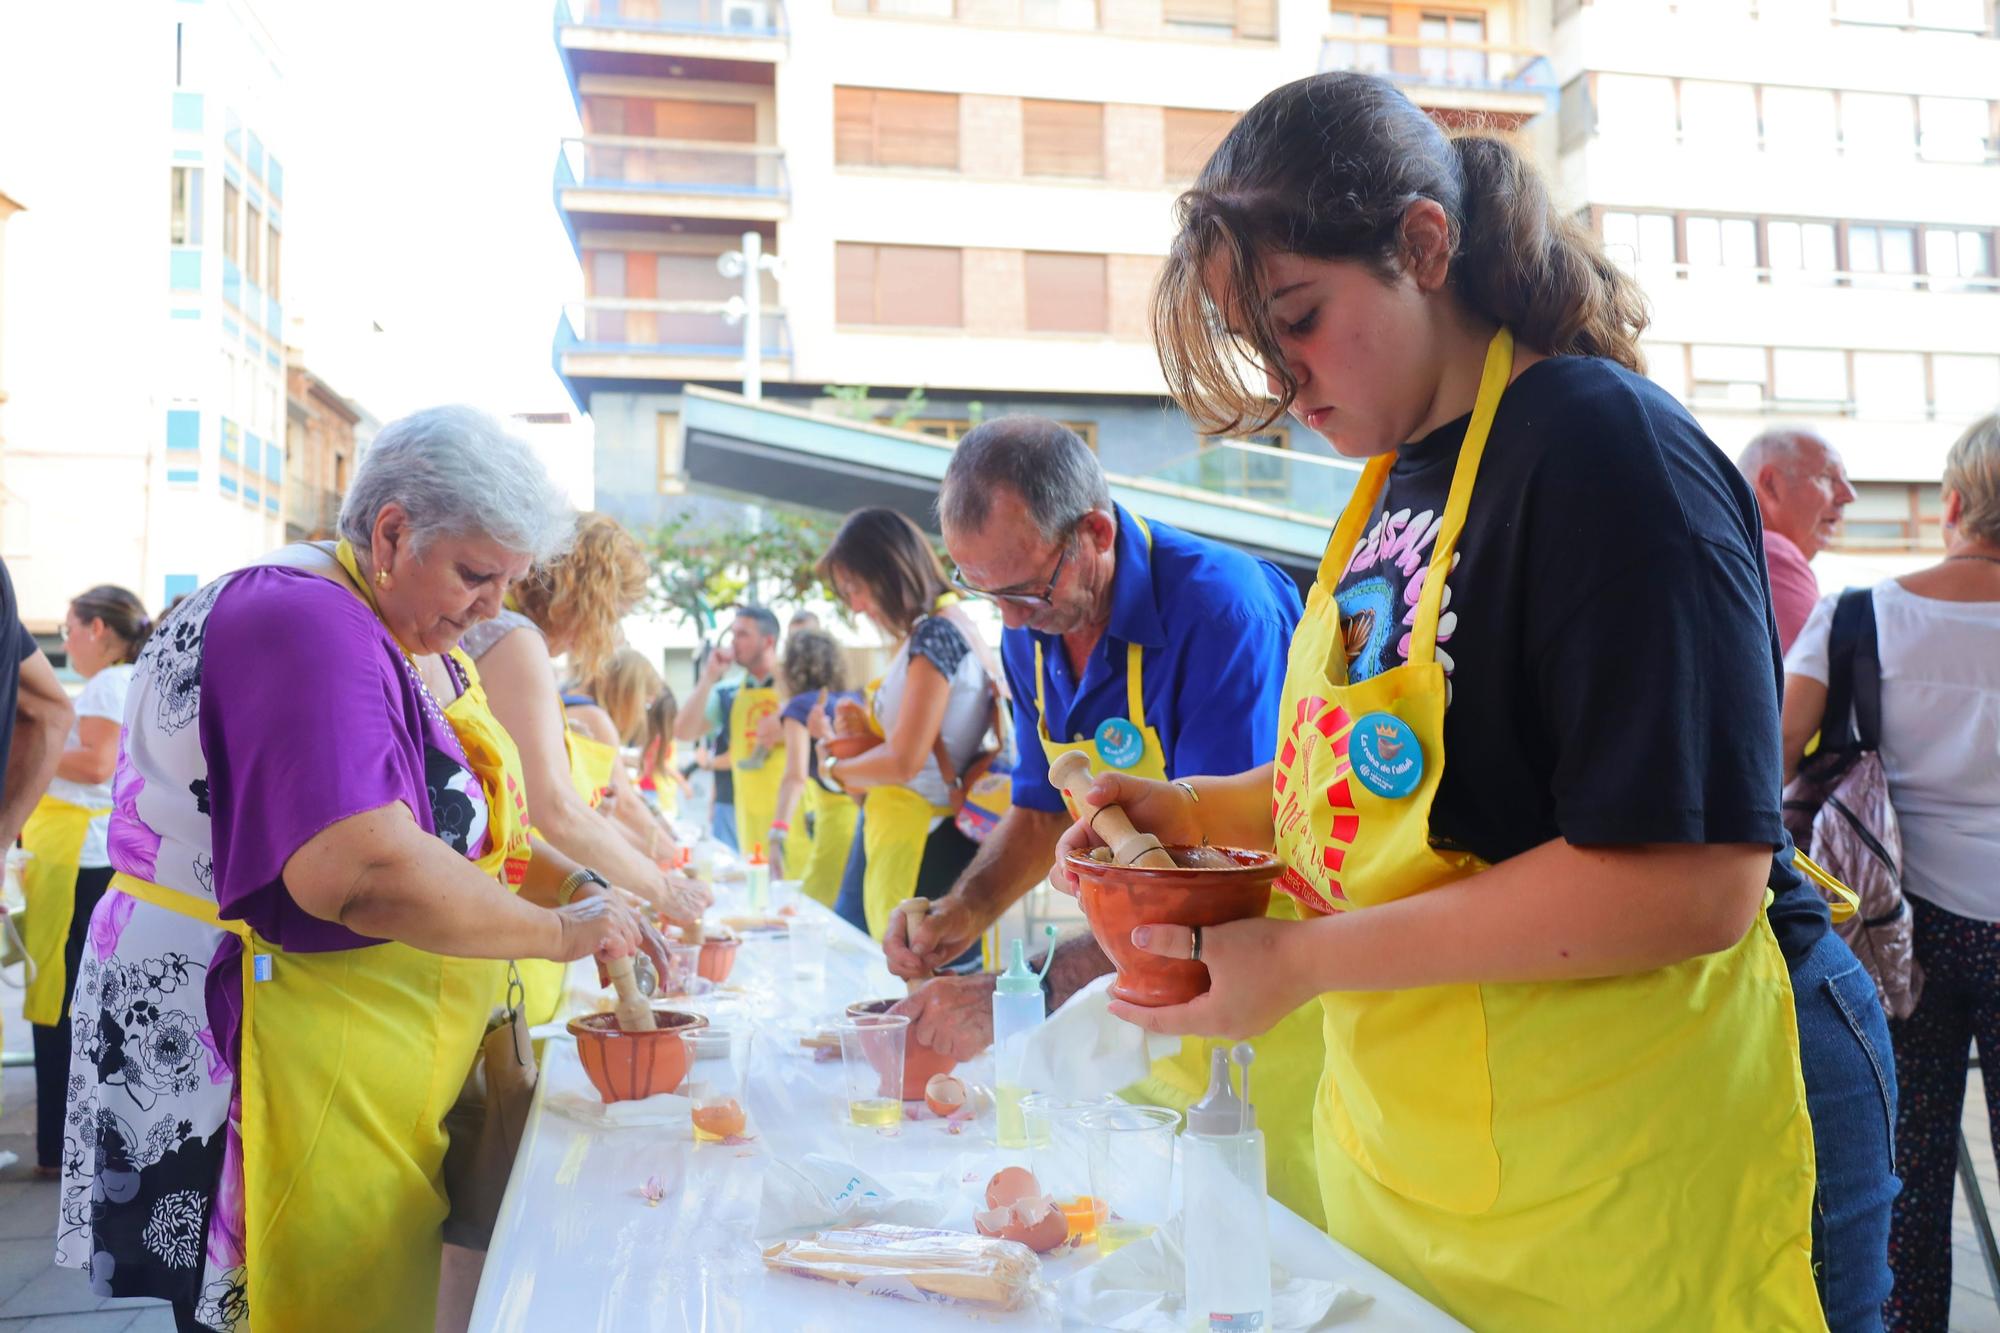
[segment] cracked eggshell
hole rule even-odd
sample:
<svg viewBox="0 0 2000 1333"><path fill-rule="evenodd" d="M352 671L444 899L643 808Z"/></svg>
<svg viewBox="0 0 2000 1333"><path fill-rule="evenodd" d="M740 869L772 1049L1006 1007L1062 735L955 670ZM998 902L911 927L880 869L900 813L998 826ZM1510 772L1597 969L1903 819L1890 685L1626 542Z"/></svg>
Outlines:
<svg viewBox="0 0 2000 1333"><path fill-rule="evenodd" d="M924 1098L927 1108L935 1115L941 1118L949 1118L965 1109L970 1095L964 1082L951 1074L936 1074L929 1079L924 1090Z"/></svg>
<svg viewBox="0 0 2000 1333"><path fill-rule="evenodd" d="M1019 1167L1009 1167L996 1174L987 1189L988 1208L974 1213L975 1227L981 1234L1021 1243L1038 1253L1045 1253L1063 1244L1068 1239L1068 1221L1051 1196L1044 1195L1031 1172ZM1025 1183L1027 1193L1017 1193Z"/></svg>

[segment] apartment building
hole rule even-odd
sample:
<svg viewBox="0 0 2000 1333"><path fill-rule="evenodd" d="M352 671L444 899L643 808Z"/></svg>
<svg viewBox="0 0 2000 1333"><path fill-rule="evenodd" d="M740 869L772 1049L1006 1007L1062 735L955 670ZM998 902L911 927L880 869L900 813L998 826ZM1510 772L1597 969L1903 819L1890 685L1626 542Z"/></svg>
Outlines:
<svg viewBox="0 0 2000 1333"><path fill-rule="evenodd" d="M1282 504L1295 488L1285 450L1325 453L1323 442L1279 424L1248 449L1213 451L1167 401L1148 335L1149 290L1172 233L1172 203L1237 116L1268 89L1323 68L1368 68L1391 76L1442 119L1520 126L1553 107L1554 82L1540 51L1521 44L1526 13L1511 3L1326 8L1315 0L840 0L787 7L778 0L561 0L555 29L583 132L562 146L555 191L582 265L585 297L558 326L555 365L596 425L598 499L630 521L651 521L680 489L679 387L689 382L733 387L742 380L741 282L717 267L751 230L780 267L762 281L760 366L767 395L852 408L857 388L871 390L866 414L953 439L983 416L1029 410L1072 423L1115 473L1162 477Z"/></svg>
<svg viewBox="0 0 2000 1333"><path fill-rule="evenodd" d="M1733 452L1771 423L1808 423L1841 449L1858 492L1840 546L1852 552L1917 552L1940 545L1938 480L1944 451L1969 421L2000 406L2000 287L1994 262L2000 204L2000 49L1988 0L1565 0L1554 16L1552 56L1563 84L1560 111L1549 127L1563 188L1651 296L1650 373L1689 405L1721 447Z"/></svg>

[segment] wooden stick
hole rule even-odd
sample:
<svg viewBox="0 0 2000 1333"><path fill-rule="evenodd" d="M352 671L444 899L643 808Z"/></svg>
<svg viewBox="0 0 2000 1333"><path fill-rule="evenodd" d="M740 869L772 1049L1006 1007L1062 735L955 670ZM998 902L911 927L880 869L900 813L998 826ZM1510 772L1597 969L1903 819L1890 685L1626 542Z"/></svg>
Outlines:
<svg viewBox="0 0 2000 1333"><path fill-rule="evenodd" d="M1088 759L1079 751L1071 750L1060 755L1049 766L1049 778L1064 794L1111 850L1116 864L1165 869L1180 868L1155 835L1137 831L1126 814L1118 804L1093 805L1086 797L1092 782Z"/></svg>
<svg viewBox="0 0 2000 1333"><path fill-rule="evenodd" d="M628 1031L650 1031L657 1030L650 1002L640 991L634 973L634 964L631 955L605 960L605 969L617 993L616 1013L621 1030Z"/></svg>

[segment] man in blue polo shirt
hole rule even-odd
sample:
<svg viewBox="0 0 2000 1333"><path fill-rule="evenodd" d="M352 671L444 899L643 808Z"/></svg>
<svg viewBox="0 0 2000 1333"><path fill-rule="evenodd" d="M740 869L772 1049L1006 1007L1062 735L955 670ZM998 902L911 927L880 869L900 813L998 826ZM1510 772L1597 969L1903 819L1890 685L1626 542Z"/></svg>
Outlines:
<svg viewBox="0 0 2000 1333"><path fill-rule="evenodd" d="M939 512L961 590L994 601L1004 618L1001 658L1012 700L1019 754L1008 811L957 884L913 925L899 913L883 943L893 971L920 979L958 956L1050 870L1057 842L1072 821L1047 775L1050 760L1067 749L1084 752L1096 773L1110 769L1160 779L1245 771L1272 760L1288 644L1303 608L1294 581L1272 565L1116 506L1097 459L1075 434L1055 421L1010 416L979 426L960 440L940 489ZM991 1043L991 974L940 978L904 1003L916 1041L963 1059ZM1051 1009L1112 965L1087 933L1060 942L1046 982ZM1183 1105L1200 1094L1207 1063L1191 1051L1177 1071L1157 1067L1146 1096ZM1299 1125L1305 1127L1318 1066L1317 1005L1280 1024L1313 1045L1312 1060L1298 1070ZM1296 1143L1273 1144L1272 1180L1293 1166L1311 1180L1309 1126ZM1280 1195L1298 1211L1317 1218L1316 1186ZM1260 1062L1261 1103L1279 1093Z"/></svg>

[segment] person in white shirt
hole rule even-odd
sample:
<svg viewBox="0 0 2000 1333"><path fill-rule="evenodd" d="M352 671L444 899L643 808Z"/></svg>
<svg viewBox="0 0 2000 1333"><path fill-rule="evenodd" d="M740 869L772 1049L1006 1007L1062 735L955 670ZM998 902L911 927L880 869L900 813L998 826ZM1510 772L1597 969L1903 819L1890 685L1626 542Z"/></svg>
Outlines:
<svg viewBox="0 0 2000 1333"><path fill-rule="evenodd" d="M1915 958L1926 979L1920 1002L1909 1018L1890 1023L1900 1094L1894 1156L1904 1185L1894 1207L1889 1243L1894 1289L1886 1310L1891 1328L1942 1329L1947 1322L1951 1289L1953 1177L1971 1041L1976 1040L1989 1066L2000 1057L2000 420L1990 415L1967 430L1948 452L1943 478L1946 557L1935 565L1875 586L1872 594L1882 677L1880 751L1903 840L1903 885L1914 912ZM1827 694L1829 632L1836 596L1819 602L1787 656L1783 722L1788 773L1795 770L1807 740L1821 726ZM1988 1079L1987 1096L1992 1125L2000 1129L2000 1080Z"/></svg>
<svg viewBox="0 0 2000 1333"><path fill-rule="evenodd" d="M24 1015L31 1021L37 1088L36 1174L52 1178L60 1173L71 1044L69 1009L88 923L112 876L107 835L127 692L137 658L152 632L154 623L136 594L116 585L100 585L70 602L62 632L70 667L86 682L74 705L75 716L49 788L22 830L22 847L32 855L21 872L27 908L23 921L24 940L36 970L23 1001Z"/></svg>

